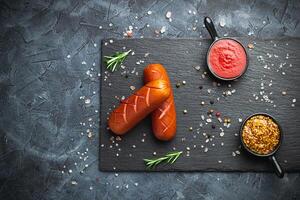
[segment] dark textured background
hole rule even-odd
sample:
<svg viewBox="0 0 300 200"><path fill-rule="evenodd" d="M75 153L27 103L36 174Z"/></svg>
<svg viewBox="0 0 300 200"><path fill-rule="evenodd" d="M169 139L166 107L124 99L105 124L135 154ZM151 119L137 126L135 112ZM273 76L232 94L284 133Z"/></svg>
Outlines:
<svg viewBox="0 0 300 200"><path fill-rule="evenodd" d="M0 87L0 199L133 199L289 199L299 199L300 178L298 173L288 174L284 179L280 180L272 174L260 173L105 173L98 171L98 124L99 114L94 111L99 109L99 80L98 76L100 57L99 47L101 39L111 37L121 38L123 32L131 23L135 23L134 37L155 37L154 30L166 25L167 31L161 37L208 37L207 31L202 28L203 15L210 15L216 22L225 17L226 24L222 32L234 36L241 36L249 33L256 37L269 37L300 36L299 22L300 18L299 14L300 2L296 0L292 1L178 1L75 1L20 1L8 0L0 2L0 14L1 18L0 41L1 48ZM173 22L169 23L164 17L167 10L173 11ZM91 124L90 131L94 134L90 139L86 135L86 129ZM92 66L95 61L95 67L90 78L86 73ZM91 103L86 105L82 96L91 99ZM197 31L190 30L197 19ZM190 10L195 11L195 15L187 13ZM153 11L152 15L147 15L148 10ZM145 27L148 22L150 27ZM86 65L81 62L86 61ZM103 28L99 29L100 24Z"/></svg>

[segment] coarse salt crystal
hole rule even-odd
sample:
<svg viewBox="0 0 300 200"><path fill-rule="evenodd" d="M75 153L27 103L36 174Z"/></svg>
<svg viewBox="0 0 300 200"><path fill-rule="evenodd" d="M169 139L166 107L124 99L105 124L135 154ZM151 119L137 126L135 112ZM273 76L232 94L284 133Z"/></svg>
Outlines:
<svg viewBox="0 0 300 200"><path fill-rule="evenodd" d="M166 29L165 25L164 27L163 25L160 31L160 33L163 33L161 34L165 33Z"/></svg>
<svg viewBox="0 0 300 200"><path fill-rule="evenodd" d="M71 181L72 186L73 185L77 185L78 183L75 181Z"/></svg>
<svg viewBox="0 0 300 200"><path fill-rule="evenodd" d="M130 86L131 91L132 90L135 90L135 86Z"/></svg>
<svg viewBox="0 0 300 200"><path fill-rule="evenodd" d="M199 66L195 66L194 68L198 71L199 71L201 67Z"/></svg>
<svg viewBox="0 0 300 200"><path fill-rule="evenodd" d="M169 10L166 14L166 18L169 19L170 19L172 14Z"/></svg>
<svg viewBox="0 0 300 200"><path fill-rule="evenodd" d="M91 102L92 101L88 98L86 99L85 100L85 104L90 104Z"/></svg>
<svg viewBox="0 0 300 200"><path fill-rule="evenodd" d="M226 25L225 19L223 18L221 18L219 24L222 28L223 27Z"/></svg>

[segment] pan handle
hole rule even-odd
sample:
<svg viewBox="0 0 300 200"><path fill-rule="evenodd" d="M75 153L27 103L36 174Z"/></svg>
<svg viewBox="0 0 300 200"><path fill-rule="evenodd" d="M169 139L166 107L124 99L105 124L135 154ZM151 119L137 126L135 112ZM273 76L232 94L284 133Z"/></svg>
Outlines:
<svg viewBox="0 0 300 200"><path fill-rule="evenodd" d="M217 33L214 25L213 22L210 17L206 17L205 16L204 21L205 26L209 33L211 37L214 41L218 39L219 37Z"/></svg>
<svg viewBox="0 0 300 200"><path fill-rule="evenodd" d="M282 168L278 162L275 156L273 155L269 157L269 158L273 165L275 169L275 171L277 175L279 178L283 178L284 174L284 172Z"/></svg>

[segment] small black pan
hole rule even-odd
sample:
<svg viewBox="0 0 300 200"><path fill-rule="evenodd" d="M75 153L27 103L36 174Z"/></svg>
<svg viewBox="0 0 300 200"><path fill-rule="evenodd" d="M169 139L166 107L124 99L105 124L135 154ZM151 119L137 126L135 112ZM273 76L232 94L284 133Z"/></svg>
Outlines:
<svg viewBox="0 0 300 200"><path fill-rule="evenodd" d="M233 38L228 37L224 37L220 38L218 35L212 20L208 17L206 17L205 16L204 21L205 26L209 33L213 41L213 42L210 46L206 57L208 68L211 73L212 74L217 78L224 81L231 81L236 79L242 76L246 71L248 67L248 61L249 63L247 51L240 41L237 40ZM244 49L246 56L246 65L244 71L238 76L236 76L232 78L227 78L221 77L214 72L208 61L210 51L213 46L220 40L224 40L224 39L228 40L232 40L238 43Z"/></svg>
<svg viewBox="0 0 300 200"><path fill-rule="evenodd" d="M275 171L277 175L279 178L283 178L284 174L284 172L282 168L278 162L274 154L276 153L280 146L282 142L283 136L281 127L277 121L271 116L269 114L263 113L256 113L252 115L251 115L247 118L244 121L241 126L240 131L240 139L243 146L246 151L251 154L255 156L262 157L268 157L269 159L272 163L275 169ZM261 115L266 116L270 118L278 125L280 132L280 138L279 143L277 146L271 153L267 154L259 154L253 151L247 147L243 140L242 136L243 128L246 122L251 118L257 115Z"/></svg>

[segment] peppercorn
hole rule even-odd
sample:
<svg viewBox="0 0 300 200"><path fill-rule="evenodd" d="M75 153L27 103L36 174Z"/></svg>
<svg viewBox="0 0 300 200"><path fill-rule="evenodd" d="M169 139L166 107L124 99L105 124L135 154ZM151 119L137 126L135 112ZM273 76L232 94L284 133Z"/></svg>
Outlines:
<svg viewBox="0 0 300 200"><path fill-rule="evenodd" d="M216 117L220 117L221 115L221 113L220 112L216 112Z"/></svg>
<svg viewBox="0 0 300 200"><path fill-rule="evenodd" d="M211 129L213 129L217 128L216 127L213 123L211 127L213 128Z"/></svg>
<svg viewBox="0 0 300 200"><path fill-rule="evenodd" d="M211 109L209 111L208 109L207 115L210 115L215 111Z"/></svg>
<svg viewBox="0 0 300 200"><path fill-rule="evenodd" d="M203 90L203 86L199 86L200 91L202 88Z"/></svg>
<svg viewBox="0 0 300 200"><path fill-rule="evenodd" d="M210 104L214 104L214 101L212 100L210 100Z"/></svg>

